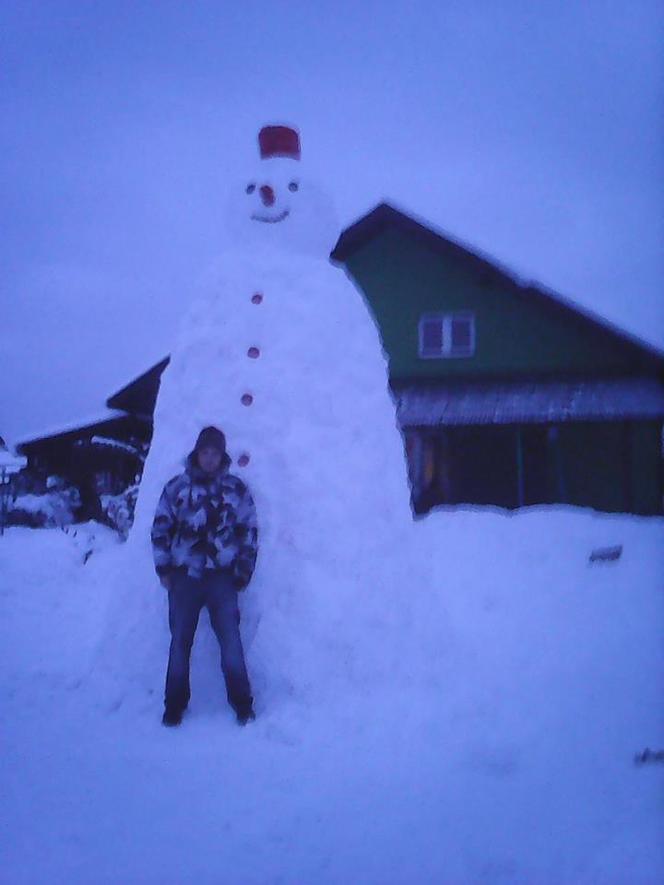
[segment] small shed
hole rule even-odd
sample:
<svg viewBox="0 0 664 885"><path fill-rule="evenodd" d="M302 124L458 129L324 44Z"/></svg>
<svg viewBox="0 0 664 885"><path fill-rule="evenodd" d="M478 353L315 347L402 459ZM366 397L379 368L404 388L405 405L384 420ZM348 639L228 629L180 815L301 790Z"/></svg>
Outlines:
<svg viewBox="0 0 664 885"><path fill-rule="evenodd" d="M170 359L166 357L107 399L105 413L42 433L19 444L16 450L27 457L27 466L21 479L25 491L41 493L45 491L48 477L54 475L79 489L82 501L82 512L88 515L98 513L100 495L118 495L139 481L153 432L153 414L162 373Z"/></svg>
<svg viewBox="0 0 664 885"><path fill-rule="evenodd" d="M364 294L378 322L388 359L398 418L405 435L416 512L424 513L437 504L492 504L507 508L544 503L565 503L605 510L660 515L663 511L664 475L662 454L664 411L664 354L549 290L523 283L502 266L389 205L381 204L343 232L332 254Z"/></svg>
<svg viewBox="0 0 664 885"><path fill-rule="evenodd" d="M122 412L109 410L102 415L43 433L18 445L16 450L27 458L27 472L34 491L42 491L40 484L45 486L48 475L60 476L86 494L118 494L135 482L142 471L143 460L150 440L152 427L151 420Z"/></svg>

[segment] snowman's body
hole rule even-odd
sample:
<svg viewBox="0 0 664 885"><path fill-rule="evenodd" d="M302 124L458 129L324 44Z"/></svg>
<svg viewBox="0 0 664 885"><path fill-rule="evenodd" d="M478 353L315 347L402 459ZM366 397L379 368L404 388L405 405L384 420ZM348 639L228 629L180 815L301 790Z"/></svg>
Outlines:
<svg viewBox="0 0 664 885"><path fill-rule="evenodd" d="M258 506L262 548L274 542L288 545L304 556L357 556L372 539L358 536L357 526L374 525L377 537L391 534L388 527L410 521L405 456L388 389L386 365L376 327L362 298L339 269L322 260L300 256L284 257L268 249L262 254L233 255L190 310L163 378L154 420L154 437L143 480L140 505L153 512L159 490L178 469L201 428L211 423L224 430L234 472L248 483Z"/></svg>

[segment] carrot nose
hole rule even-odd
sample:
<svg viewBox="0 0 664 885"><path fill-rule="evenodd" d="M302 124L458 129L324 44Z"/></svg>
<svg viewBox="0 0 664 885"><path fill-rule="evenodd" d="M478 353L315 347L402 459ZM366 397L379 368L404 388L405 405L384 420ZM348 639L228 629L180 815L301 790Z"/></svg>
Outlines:
<svg viewBox="0 0 664 885"><path fill-rule="evenodd" d="M269 206L273 205L275 201L275 195L274 191L271 186L267 185L263 185L260 189L261 198L264 205Z"/></svg>

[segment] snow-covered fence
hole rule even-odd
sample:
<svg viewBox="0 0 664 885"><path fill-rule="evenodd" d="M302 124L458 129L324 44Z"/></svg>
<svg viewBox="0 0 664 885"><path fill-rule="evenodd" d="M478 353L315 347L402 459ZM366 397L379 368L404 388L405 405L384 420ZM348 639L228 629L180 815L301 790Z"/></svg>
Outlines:
<svg viewBox="0 0 664 885"><path fill-rule="evenodd" d="M12 479L16 473L24 467L26 463L26 458L22 456L15 456L5 449L0 452L0 535L4 533L4 528L7 521L8 502L11 492Z"/></svg>

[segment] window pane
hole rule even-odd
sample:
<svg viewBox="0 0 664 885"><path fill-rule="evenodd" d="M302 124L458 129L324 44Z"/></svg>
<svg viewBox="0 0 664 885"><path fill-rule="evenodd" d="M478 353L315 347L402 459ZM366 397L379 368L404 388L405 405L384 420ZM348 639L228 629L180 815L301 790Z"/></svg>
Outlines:
<svg viewBox="0 0 664 885"><path fill-rule="evenodd" d="M470 350L472 346L472 319L468 317L452 318L451 329L451 333L452 349Z"/></svg>
<svg viewBox="0 0 664 885"><path fill-rule="evenodd" d="M442 320L437 319L424 320L422 326L422 347L424 352L430 352L441 353L443 344L443 335Z"/></svg>

